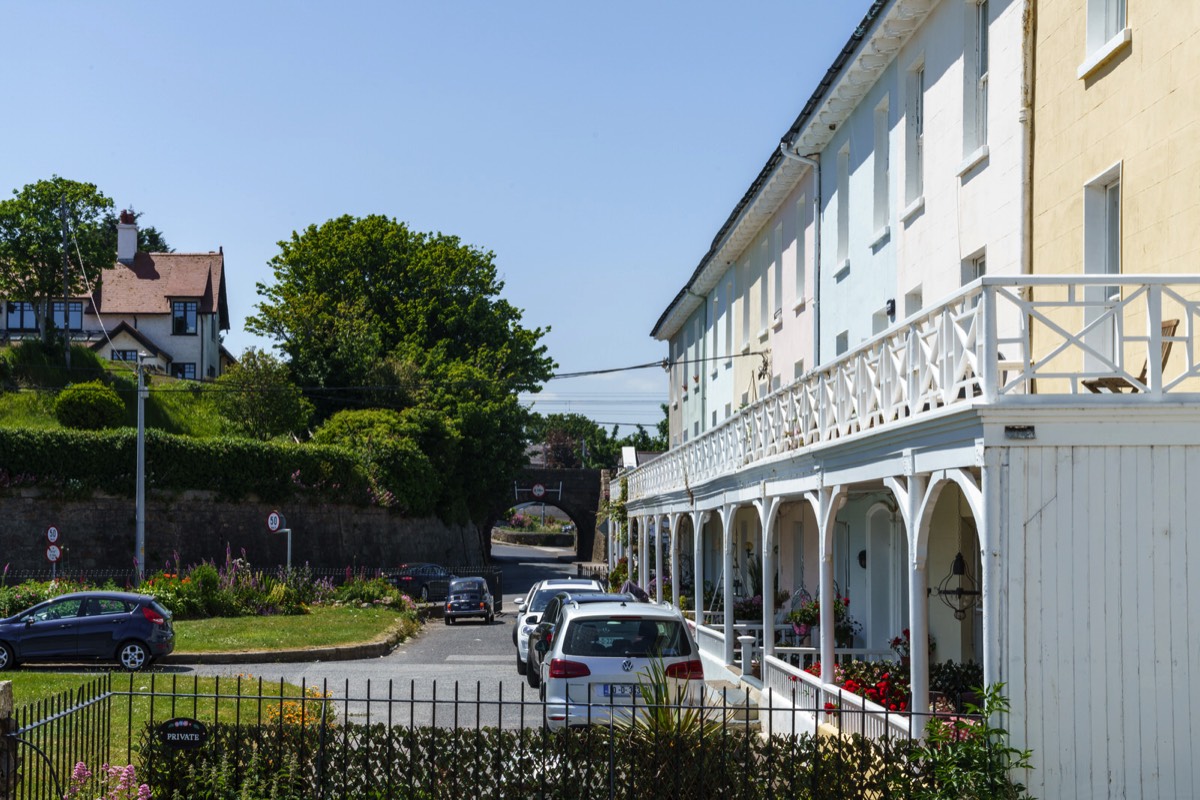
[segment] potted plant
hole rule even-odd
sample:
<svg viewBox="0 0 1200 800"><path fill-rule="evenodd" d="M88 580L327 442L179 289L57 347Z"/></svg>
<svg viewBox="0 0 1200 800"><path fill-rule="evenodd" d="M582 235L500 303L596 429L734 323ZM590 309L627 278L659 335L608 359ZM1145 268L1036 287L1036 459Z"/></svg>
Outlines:
<svg viewBox="0 0 1200 800"><path fill-rule="evenodd" d="M910 663L911 649L910 630L907 628L902 631L901 635L892 638L889 644L891 649L895 652L899 659L901 665L906 666ZM929 643L928 648L931 659L936 651L936 643L933 636L929 635Z"/></svg>

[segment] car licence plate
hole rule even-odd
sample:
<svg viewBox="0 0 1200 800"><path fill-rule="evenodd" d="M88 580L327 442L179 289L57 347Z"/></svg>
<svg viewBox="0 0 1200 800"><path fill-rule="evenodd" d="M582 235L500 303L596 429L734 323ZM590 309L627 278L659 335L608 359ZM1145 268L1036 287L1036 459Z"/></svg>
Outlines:
<svg viewBox="0 0 1200 800"><path fill-rule="evenodd" d="M602 691L603 697L629 697L640 694L640 690L637 684L605 684Z"/></svg>

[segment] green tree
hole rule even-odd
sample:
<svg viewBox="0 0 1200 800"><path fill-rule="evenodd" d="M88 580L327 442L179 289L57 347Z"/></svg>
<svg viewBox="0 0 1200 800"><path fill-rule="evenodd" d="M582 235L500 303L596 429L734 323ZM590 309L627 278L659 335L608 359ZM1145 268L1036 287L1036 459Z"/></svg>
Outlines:
<svg viewBox="0 0 1200 800"><path fill-rule="evenodd" d="M48 340L51 326L47 324L49 302L64 294L61 206L65 203L71 236L72 267L66 274L66 293L72 296L83 295L89 283L95 286L104 270L115 265L116 233L105 224L105 215L114 204L93 185L54 176L48 180L41 180L14 191L14 197L0 202L0 296L30 302L43 340Z"/></svg>
<svg viewBox="0 0 1200 800"><path fill-rule="evenodd" d="M304 430L313 412L313 406L291 380L288 366L270 353L249 347L242 355L238 362L230 366L218 379L210 391L218 411L239 433L256 439L268 440L280 435L297 433Z"/></svg>
<svg viewBox="0 0 1200 800"><path fill-rule="evenodd" d="M462 243L456 236L415 232L394 219L376 215L360 218L345 215L291 236L271 262L275 283L257 285L261 300L246 329L275 340L323 417L341 409L384 406L400 412L410 440L417 442L440 476L437 509L445 520L486 524L510 502L512 473L523 465L527 411L517 402L517 392L538 390L555 366L540 341L547 331L523 327L519 310L501 298L493 254Z"/></svg>
<svg viewBox="0 0 1200 800"><path fill-rule="evenodd" d="M539 342L547 330L523 328L520 311L499 296L504 286L497 278L493 254L462 243L456 236L411 231L404 223L378 215L358 218L346 215L311 227L279 243L280 251L270 262L275 278L273 285L258 284L257 313L247 320L247 330L273 339L290 361L297 380L304 386L364 387L385 361L400 354L437 349L443 360L473 364L507 392L536 391L555 366ZM340 398L342 407L354 404L347 398Z"/></svg>

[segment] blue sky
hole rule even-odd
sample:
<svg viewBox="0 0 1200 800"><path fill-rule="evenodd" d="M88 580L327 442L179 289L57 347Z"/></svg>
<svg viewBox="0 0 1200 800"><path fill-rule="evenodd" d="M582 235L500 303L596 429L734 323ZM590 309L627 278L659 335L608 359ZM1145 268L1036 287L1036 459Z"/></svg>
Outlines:
<svg viewBox="0 0 1200 800"><path fill-rule="evenodd" d="M446 0L439 2L22 3L6 5L0 36L6 63L0 96L6 117L0 137L0 193L53 174L95 183L121 207L133 206L181 252L225 248L232 327L225 341L231 352L268 344L242 331L258 297L254 284L272 280L266 264L290 232L341 215L387 214L424 231L442 231L494 252L508 300L524 310L527 326L553 328L545 340L562 373L604 369L662 360L667 347L648 336L653 324L683 284L870 4L868 0L565 3ZM668 384L658 368L599 377L551 381L535 403L540 412L578 412L624 429L657 422Z"/></svg>

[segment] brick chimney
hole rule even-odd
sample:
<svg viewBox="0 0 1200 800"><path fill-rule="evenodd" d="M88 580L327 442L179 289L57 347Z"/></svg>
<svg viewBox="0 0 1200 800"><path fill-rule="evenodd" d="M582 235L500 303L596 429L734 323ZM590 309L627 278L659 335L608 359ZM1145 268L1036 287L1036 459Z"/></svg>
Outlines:
<svg viewBox="0 0 1200 800"><path fill-rule="evenodd" d="M132 211L124 210L120 214L117 229L117 259L121 264L132 265L136 253L138 236L136 220Z"/></svg>

